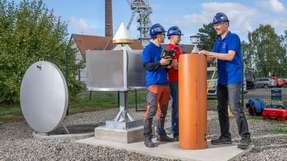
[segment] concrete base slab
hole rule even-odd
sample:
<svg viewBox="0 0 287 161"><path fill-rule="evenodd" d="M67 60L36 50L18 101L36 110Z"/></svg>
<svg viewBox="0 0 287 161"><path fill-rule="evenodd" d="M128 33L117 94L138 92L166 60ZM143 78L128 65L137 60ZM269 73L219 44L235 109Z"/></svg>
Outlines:
<svg viewBox="0 0 287 161"><path fill-rule="evenodd" d="M235 157L241 156L242 155L249 151L250 149L245 150L245 151L237 148L237 145L234 144L226 146L215 146L210 144L210 141L209 143L209 147L208 149L198 150L183 150L179 148L178 143L179 142L167 143L158 143L157 142L158 146L154 148L146 148L142 142L127 144L120 143L111 141L99 140L95 138L89 138L87 139L79 140L76 142L81 143L88 144L98 146L104 146L113 148L118 149L122 149L146 155L171 159L175 159L193 161L227 161Z"/></svg>
<svg viewBox="0 0 287 161"><path fill-rule="evenodd" d="M95 128L95 138L98 140L103 140L112 141L125 144L130 143L139 142L143 141L144 137L143 136L143 126L141 126L124 130L122 129L113 129L102 126L100 127Z"/></svg>

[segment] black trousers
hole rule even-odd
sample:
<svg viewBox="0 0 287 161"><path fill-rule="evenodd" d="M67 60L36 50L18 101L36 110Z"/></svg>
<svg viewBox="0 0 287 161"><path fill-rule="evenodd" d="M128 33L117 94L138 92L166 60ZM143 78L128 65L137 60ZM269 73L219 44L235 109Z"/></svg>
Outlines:
<svg viewBox="0 0 287 161"><path fill-rule="evenodd" d="M230 84L226 85L218 85L217 90L217 96L218 104L217 108L218 112L221 134L222 137L231 138L231 135L229 129L230 129L230 125L228 115L228 102L231 107L232 113L236 121L238 129L238 131L241 137L250 137L247 120L244 111L244 107L241 105L240 100L241 88L241 84Z"/></svg>

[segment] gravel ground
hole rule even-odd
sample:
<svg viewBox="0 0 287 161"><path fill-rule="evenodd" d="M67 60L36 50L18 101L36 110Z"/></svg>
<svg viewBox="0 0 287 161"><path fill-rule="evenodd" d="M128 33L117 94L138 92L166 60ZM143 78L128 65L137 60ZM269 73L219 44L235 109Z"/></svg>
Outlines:
<svg viewBox="0 0 287 161"><path fill-rule="evenodd" d="M125 150L117 150L105 147L97 146L93 146L76 143L74 139L34 139L32 136L32 131L25 122L20 122L16 123L0 124L0 161L15 161L19 160L24 161L52 161L56 160L63 161L69 161L102 160L115 160L119 161L134 160L153 160L157 161L166 159L148 156L136 153L129 152ZM256 146L251 152L239 158L237 158L233 161L248 161L246 160L259 161L269 160L276 161L286 161L287 143L287 136L278 136L273 130L282 126L286 126L286 123L278 124L271 123L267 121L257 120L250 119L249 122L250 130L254 138L252 143ZM80 113L68 116L65 118L64 123L68 126L84 124L92 124L105 121L107 119L112 119L117 112L117 109L110 109L106 110L102 110L94 112L84 113ZM218 133L219 135L219 127L217 119L217 113L213 111L209 111L208 132L208 138L215 138ZM231 120L231 132L235 140L239 138L235 121ZM134 109L129 110L135 118L142 120L143 112L135 112ZM170 124L170 117L168 115L167 124ZM267 135L269 137L263 137Z"/></svg>
<svg viewBox="0 0 287 161"><path fill-rule="evenodd" d="M266 137L258 138L253 139L253 143L255 146L251 151L243 156L234 159L233 161L287 161L287 154L286 156L287 150L287 136L285 135L286 136Z"/></svg>
<svg viewBox="0 0 287 161"><path fill-rule="evenodd" d="M147 160L156 161L165 160L165 159L146 156L140 154L134 153L129 152L125 150L117 150L110 148L98 146L97 147L83 144L74 143L73 140L64 139L52 140L41 139L41 140L34 139L30 139L10 141L1 141L1 145L0 160L11 161L15 161L19 160L24 161L52 161L56 160L60 161L86 161L93 160L97 161L110 160L124 161L129 160Z"/></svg>
<svg viewBox="0 0 287 161"><path fill-rule="evenodd" d="M287 126L287 122L283 123L280 124L268 121L266 121L259 119L253 119L250 117L248 117L248 123L250 132L252 136L252 137L256 137L264 135L277 134L279 133L274 130L280 128L285 127ZM213 138L214 135L216 135L220 134L220 131L218 119L216 118L217 119L213 119L208 122L208 131L209 137ZM234 119L229 120L231 121L231 125L230 130L233 138L240 138L240 136L238 134L238 129L236 123Z"/></svg>
<svg viewBox="0 0 287 161"><path fill-rule="evenodd" d="M131 152L124 150L118 150L110 148L98 146L96 147L94 146L76 143L74 139L34 139L32 136L32 131L29 127L25 122L20 122L16 123L12 123L4 124L0 125L0 161L55 161L53 160L62 161L87 161L91 160L100 161L108 160L113 161L140 160L159 161L164 160L168 160L161 158L157 157L153 157ZM106 110L102 110L94 112L84 113L80 113L72 115L67 116L64 121L65 125L68 126L86 124L94 124L98 122L102 122L108 119L113 119L116 114L118 109L110 109ZM135 112L132 108L131 113L136 118L142 118L143 114L142 112Z"/></svg>

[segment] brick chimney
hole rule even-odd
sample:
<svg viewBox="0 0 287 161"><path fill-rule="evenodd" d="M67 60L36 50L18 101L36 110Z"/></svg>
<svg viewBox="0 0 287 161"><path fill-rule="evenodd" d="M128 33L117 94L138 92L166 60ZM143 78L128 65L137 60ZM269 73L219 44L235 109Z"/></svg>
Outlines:
<svg viewBox="0 0 287 161"><path fill-rule="evenodd" d="M108 37L113 37L113 28L112 13L112 0L105 0L105 36Z"/></svg>

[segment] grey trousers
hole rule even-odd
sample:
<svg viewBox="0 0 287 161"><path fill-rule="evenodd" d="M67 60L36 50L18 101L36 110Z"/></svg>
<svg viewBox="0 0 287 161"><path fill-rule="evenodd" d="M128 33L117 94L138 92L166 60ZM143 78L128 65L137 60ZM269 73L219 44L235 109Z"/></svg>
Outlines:
<svg viewBox="0 0 287 161"><path fill-rule="evenodd" d="M241 105L240 100L241 88L241 84L230 84L226 85L218 85L217 90L217 96L218 104L217 108L218 112L221 134L222 137L231 138L231 135L229 130L230 126L228 115L228 102L231 107L232 113L236 121L238 129L239 134L242 138L245 137L250 137L247 120L244 111L244 107Z"/></svg>

